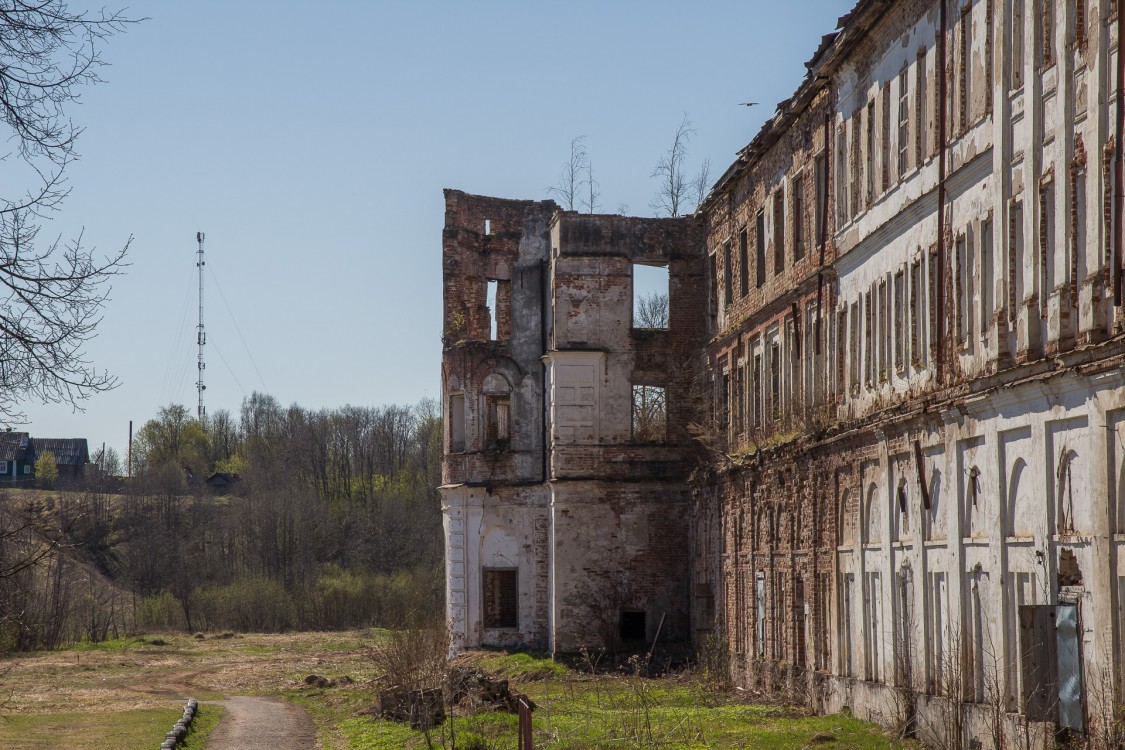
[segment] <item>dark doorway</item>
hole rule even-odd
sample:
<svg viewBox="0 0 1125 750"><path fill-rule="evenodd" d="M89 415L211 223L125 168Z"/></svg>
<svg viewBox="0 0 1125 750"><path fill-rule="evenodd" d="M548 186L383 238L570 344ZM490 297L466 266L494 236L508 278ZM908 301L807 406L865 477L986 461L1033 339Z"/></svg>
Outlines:
<svg viewBox="0 0 1125 750"><path fill-rule="evenodd" d="M639 641L643 641L646 637L646 613L642 611L622 611L620 616L619 635L622 642Z"/></svg>

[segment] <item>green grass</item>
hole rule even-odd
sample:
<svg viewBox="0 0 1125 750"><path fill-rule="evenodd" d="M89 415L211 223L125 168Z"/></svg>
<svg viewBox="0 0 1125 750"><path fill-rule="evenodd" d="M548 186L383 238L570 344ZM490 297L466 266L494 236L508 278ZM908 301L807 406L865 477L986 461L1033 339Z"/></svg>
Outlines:
<svg viewBox="0 0 1125 750"><path fill-rule="evenodd" d="M199 704L189 731L185 739L177 746L178 750L202 750L206 748L208 738L221 719L224 710L222 706L211 704Z"/></svg>
<svg viewBox="0 0 1125 750"><path fill-rule="evenodd" d="M526 693L538 705L533 718L536 747L560 748L757 748L778 750L804 747L816 733L831 734L836 740L825 745L836 750L891 750L920 746L891 740L877 726L843 715L815 716L795 708L741 704L733 696L718 694L695 681L673 678L654 679L616 675L591 676L573 671L554 661L523 654L475 654L472 665L509 679L513 689ZM424 734L400 724L375 719L369 709L375 698L374 691L355 687L342 690L293 692L286 698L302 703L310 712L318 725L334 727L325 741L325 750L389 750L393 748L424 748L431 746ZM458 706L452 721L429 733L433 746L448 746L451 730L459 747L471 746L470 738L480 738L476 746L493 750L516 750L518 717L510 713L485 711L472 714Z"/></svg>
<svg viewBox="0 0 1125 750"><path fill-rule="evenodd" d="M97 713L6 714L0 720L0 746L8 750L46 750L64 747L70 750L107 750L111 748L135 748L158 747L182 713L182 709L169 708Z"/></svg>

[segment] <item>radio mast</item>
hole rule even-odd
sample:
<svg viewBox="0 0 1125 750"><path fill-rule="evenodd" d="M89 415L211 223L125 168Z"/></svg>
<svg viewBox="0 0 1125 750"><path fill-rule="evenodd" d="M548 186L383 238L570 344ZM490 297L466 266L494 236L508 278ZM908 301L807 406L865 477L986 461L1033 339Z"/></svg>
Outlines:
<svg viewBox="0 0 1125 750"><path fill-rule="evenodd" d="M197 265L199 277L198 285L199 289L199 311L197 331L198 359L198 375L197 386L198 398L197 417L202 422L205 418L206 414L203 397L203 393L206 389L204 382L205 363L204 358L204 346L206 342L206 335L204 325L204 280L203 271L205 263L204 256L204 232L197 232Z"/></svg>

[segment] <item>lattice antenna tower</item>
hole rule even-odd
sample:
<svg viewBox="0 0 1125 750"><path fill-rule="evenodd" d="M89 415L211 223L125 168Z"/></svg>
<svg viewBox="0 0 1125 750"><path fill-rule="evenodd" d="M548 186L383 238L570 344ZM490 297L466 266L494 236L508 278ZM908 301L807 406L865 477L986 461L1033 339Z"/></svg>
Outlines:
<svg viewBox="0 0 1125 750"><path fill-rule="evenodd" d="M199 310L197 332L198 360L198 377L197 384L198 399L197 416L201 422L205 419L206 413L203 394L206 389L204 382L205 361L204 356L204 348L206 341L206 334L204 324L204 268L205 264L204 253L204 232L197 232L197 259L199 299Z"/></svg>

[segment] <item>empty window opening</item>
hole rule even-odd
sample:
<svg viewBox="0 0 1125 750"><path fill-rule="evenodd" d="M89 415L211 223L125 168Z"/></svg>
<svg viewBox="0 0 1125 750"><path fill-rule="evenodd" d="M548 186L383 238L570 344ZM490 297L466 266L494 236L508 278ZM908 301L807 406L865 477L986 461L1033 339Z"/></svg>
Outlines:
<svg viewBox="0 0 1125 750"><path fill-rule="evenodd" d="M484 628L518 628L518 569L490 569L486 568L483 572L484 594Z"/></svg>
<svg viewBox="0 0 1125 750"><path fill-rule="evenodd" d="M725 433L729 423L730 407L730 382L731 380L729 370L724 370L721 381L720 406L719 414L720 426Z"/></svg>
<svg viewBox="0 0 1125 750"><path fill-rule="evenodd" d="M733 288L732 249L731 242L727 241L723 247L724 275L724 307L729 307L733 300Z"/></svg>
<svg viewBox="0 0 1125 750"><path fill-rule="evenodd" d="M756 218L756 283L757 287L761 287L765 284L766 272L765 226L764 211L758 210Z"/></svg>
<svg viewBox="0 0 1125 750"><path fill-rule="evenodd" d="M664 386L634 384L632 388L632 425L633 441L641 443L664 443L667 438L667 406Z"/></svg>
<svg viewBox="0 0 1125 750"><path fill-rule="evenodd" d="M865 188L866 192L865 207L870 206L873 200L874 194L875 150L875 105L872 100L867 106L865 121L866 133L865 176Z"/></svg>
<svg viewBox="0 0 1125 750"><path fill-rule="evenodd" d="M827 159L823 151L815 158L815 206L814 219L816 223L814 229L817 245L822 246L825 241L826 221L827 181Z"/></svg>
<svg viewBox="0 0 1125 750"><path fill-rule="evenodd" d="M774 197L773 206L773 220L772 224L774 248L774 273L779 274L783 271L785 263L785 219L784 190L780 188Z"/></svg>
<svg viewBox="0 0 1125 750"><path fill-rule="evenodd" d="M1022 203L1014 203L1011 208L1009 216L1010 220L1009 233L1010 237L1007 270L1008 316L1009 321L1014 323L1018 317L1018 307L1023 302L1024 294L1024 276L1023 272L1024 254L1024 241L1023 208Z"/></svg>
<svg viewBox="0 0 1125 750"><path fill-rule="evenodd" d="M901 372L905 369L905 322L906 318L905 301L905 271L899 271L894 278L893 296L894 316L893 326L894 330L894 366L896 371Z"/></svg>
<svg viewBox="0 0 1125 750"><path fill-rule="evenodd" d="M899 483L896 496L897 500L899 515L899 527L900 537L904 537L908 536L910 531L909 518L909 502L906 479L902 478Z"/></svg>
<svg viewBox="0 0 1125 750"><path fill-rule="evenodd" d="M770 418L777 421L781 415L781 363L780 346L775 341L770 348Z"/></svg>
<svg viewBox="0 0 1125 750"><path fill-rule="evenodd" d="M1049 182L1040 189L1040 240L1041 256L1040 260L1042 285L1040 289L1040 304L1046 306L1048 295L1053 291L1055 284L1055 233L1054 210L1054 188L1053 183Z"/></svg>
<svg viewBox="0 0 1125 750"><path fill-rule="evenodd" d="M881 117L879 134L880 140L880 191L885 192L891 186L891 172L892 168L891 161L891 109L890 82L883 85L881 93Z"/></svg>
<svg viewBox="0 0 1125 750"><path fill-rule="evenodd" d="M739 267L740 295L745 296L748 292L749 286L748 238L746 229L743 227L739 233Z"/></svg>
<svg viewBox="0 0 1125 750"><path fill-rule="evenodd" d="M487 236L491 235L491 223L490 219L485 219L484 224L484 234Z"/></svg>
<svg viewBox="0 0 1125 750"><path fill-rule="evenodd" d="M958 88L959 92L959 125L963 131L967 126L969 119L969 109L971 101L971 46L972 42L971 19L971 5L965 5L962 10L962 16L960 26L960 51Z"/></svg>
<svg viewBox="0 0 1125 750"><path fill-rule="evenodd" d="M717 254L712 253L710 257L709 280L710 284L708 313L709 319L710 330L714 329L716 324L718 305L718 295ZM634 300L634 308L637 306Z"/></svg>
<svg viewBox="0 0 1125 750"><path fill-rule="evenodd" d="M448 417L450 428L450 452L463 452L465 448L465 399L464 394L455 394L450 396Z"/></svg>
<svg viewBox="0 0 1125 750"><path fill-rule="evenodd" d="M499 282L497 280L487 279L486 296L486 303L489 326L489 340L494 341L498 340L498 305L497 307Z"/></svg>
<svg viewBox="0 0 1125 750"><path fill-rule="evenodd" d="M805 230L804 199L803 192L805 180L800 177L793 181L792 188L793 244L794 263L804 257Z"/></svg>
<svg viewBox="0 0 1125 750"><path fill-rule="evenodd" d="M994 311L993 282L993 231L991 218L982 222L981 229L980 264L980 312L979 316L980 326L980 335L982 340L987 337Z"/></svg>
<svg viewBox="0 0 1125 750"><path fill-rule="evenodd" d="M633 294L633 327L641 329L665 329L669 328L670 314L669 300L670 278L668 265L632 263Z"/></svg>
<svg viewBox="0 0 1125 750"><path fill-rule="evenodd" d="M1087 207L1086 188L1086 171L1084 167L1074 169L1072 173L1072 196L1073 208L1071 215L1073 221L1071 251L1066 270L1071 296L1070 304L1073 308L1078 306L1077 292L1078 284L1085 275Z"/></svg>
<svg viewBox="0 0 1125 750"><path fill-rule="evenodd" d="M631 642L642 641L646 639L646 615L645 611L626 610L620 613L619 628L619 637L622 642Z"/></svg>
<svg viewBox="0 0 1125 750"><path fill-rule="evenodd" d="M1011 69L1010 88L1015 89L1021 88L1023 84L1024 66L1024 8L1025 0L1015 0L1012 7L1011 26Z"/></svg>
<svg viewBox="0 0 1125 750"><path fill-rule="evenodd" d="M752 409L751 410L751 417L753 426L760 427L762 423L762 354L756 353L753 358L753 378L751 398Z"/></svg>
<svg viewBox="0 0 1125 750"><path fill-rule="evenodd" d="M910 142L909 135L909 103L908 70L904 67L900 73L898 83L899 93L897 147L898 151L898 174L900 178L906 174L908 167L908 158Z"/></svg>
<svg viewBox="0 0 1125 750"><path fill-rule="evenodd" d="M484 381L483 390L485 398L485 448L505 450L509 447L511 436L510 399L511 387L505 378L497 373L492 373Z"/></svg>
<svg viewBox="0 0 1125 750"><path fill-rule="evenodd" d="M921 167L925 159L926 153L926 136L927 124L925 120L926 104L926 49L919 49L915 69L915 89L914 96L915 100L914 127L914 163L916 167Z"/></svg>
<svg viewBox="0 0 1125 750"><path fill-rule="evenodd" d="M1042 3L1041 43L1042 47L1041 54L1043 68L1050 68L1055 62L1054 36L1055 32L1055 4L1051 2Z"/></svg>

